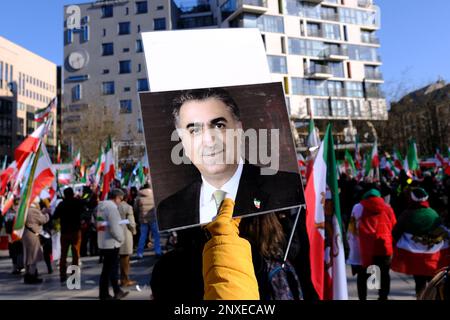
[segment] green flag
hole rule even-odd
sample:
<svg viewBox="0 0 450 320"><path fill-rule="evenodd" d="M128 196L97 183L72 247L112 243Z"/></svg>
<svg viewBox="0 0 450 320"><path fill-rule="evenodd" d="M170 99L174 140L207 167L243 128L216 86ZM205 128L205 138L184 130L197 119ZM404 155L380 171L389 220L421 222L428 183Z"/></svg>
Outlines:
<svg viewBox="0 0 450 320"><path fill-rule="evenodd" d="M354 175L356 174L356 167L352 157L349 151L346 148L345 153L345 160L347 164L347 166L351 168L353 176Z"/></svg>
<svg viewBox="0 0 450 320"><path fill-rule="evenodd" d="M19 205L14 224L13 231L20 239L22 236L23 230L25 226L25 223L29 206L32 199L30 199L32 192L33 183L36 170L40 154L41 154L41 144L40 142L37 152L33 154L32 159L28 168L27 169L27 175L25 179L25 183L23 187L21 192Z"/></svg>
<svg viewBox="0 0 450 320"><path fill-rule="evenodd" d="M418 169L419 169L419 162L417 152L417 148L416 143L414 139L410 139L409 142L407 154L408 169L414 171Z"/></svg>

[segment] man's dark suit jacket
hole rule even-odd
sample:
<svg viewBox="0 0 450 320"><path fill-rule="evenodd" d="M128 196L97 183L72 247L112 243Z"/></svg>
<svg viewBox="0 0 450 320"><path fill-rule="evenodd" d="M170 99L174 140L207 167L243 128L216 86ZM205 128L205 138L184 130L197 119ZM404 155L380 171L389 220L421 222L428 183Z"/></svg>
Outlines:
<svg viewBox="0 0 450 320"><path fill-rule="evenodd" d="M304 204L304 197L300 177L297 173L292 173L279 171L273 175L260 175L261 168L244 162L243 169L238 188L233 216L237 216L280 209L294 206ZM199 225L199 201L202 182L201 178L195 181L183 189L163 200L157 207L157 212L158 226L161 231L195 225Z"/></svg>

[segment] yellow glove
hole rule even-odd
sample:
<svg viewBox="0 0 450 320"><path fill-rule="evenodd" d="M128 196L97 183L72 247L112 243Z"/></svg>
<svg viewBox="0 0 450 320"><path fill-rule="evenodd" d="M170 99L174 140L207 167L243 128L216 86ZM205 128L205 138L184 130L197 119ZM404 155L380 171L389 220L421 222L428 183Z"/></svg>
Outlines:
<svg viewBox="0 0 450 320"><path fill-rule="evenodd" d="M253 267L250 243L246 240L239 237L239 225L240 219L232 219L234 203L231 199L225 199L215 220L208 224L206 228L212 236L210 240L206 243L203 252L203 263L204 295L204 300L258 300L259 296L258 285Z"/></svg>

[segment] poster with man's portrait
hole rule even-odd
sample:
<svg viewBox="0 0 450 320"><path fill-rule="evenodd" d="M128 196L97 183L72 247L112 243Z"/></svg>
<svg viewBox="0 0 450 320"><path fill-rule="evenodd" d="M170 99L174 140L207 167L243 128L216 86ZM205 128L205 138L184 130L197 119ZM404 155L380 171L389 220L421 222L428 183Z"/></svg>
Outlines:
<svg viewBox="0 0 450 320"><path fill-rule="evenodd" d="M176 230L206 224L212 221L217 214L222 201L228 197L235 202L233 217L243 217L296 208L304 204L303 188L299 172L294 144L283 91L281 83L264 83L259 84L185 90L140 93L141 106L148 157L151 169L151 178L155 201L159 231Z"/></svg>

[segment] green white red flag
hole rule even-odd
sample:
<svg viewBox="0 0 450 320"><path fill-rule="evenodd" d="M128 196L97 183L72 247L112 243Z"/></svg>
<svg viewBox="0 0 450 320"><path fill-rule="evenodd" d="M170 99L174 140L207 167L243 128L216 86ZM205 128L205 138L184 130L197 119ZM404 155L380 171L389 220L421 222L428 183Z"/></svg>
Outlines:
<svg viewBox="0 0 450 320"><path fill-rule="evenodd" d="M30 135L26 137L24 141L17 147L14 153L15 160L17 164L17 168L21 168L22 164L30 153L38 151L37 150L41 140L47 132L47 124L43 123Z"/></svg>
<svg viewBox="0 0 450 320"><path fill-rule="evenodd" d="M38 166L39 158L40 153L41 155L41 150L42 142L38 143L37 152L33 153L29 164L26 170L24 184L20 194L20 200L13 227L13 237L20 239L22 236L25 227L25 223L29 207L32 201L32 196L34 177Z"/></svg>
<svg viewBox="0 0 450 320"><path fill-rule="evenodd" d="M55 179L55 173L52 168L52 164L49 155L45 146L46 145L42 143L38 157L38 160L34 175L31 195L30 202L32 202L45 188L50 187Z"/></svg>
<svg viewBox="0 0 450 320"><path fill-rule="evenodd" d="M81 154L79 149L73 160L73 166L74 168L82 166L81 165Z"/></svg>
<svg viewBox="0 0 450 320"><path fill-rule="evenodd" d="M355 176L356 176L357 170L355 164L351 155L349 151L346 148L345 152L345 156L344 161L345 159L345 165L346 171L350 169L352 171L352 175Z"/></svg>
<svg viewBox="0 0 450 320"><path fill-rule="evenodd" d="M335 152L333 139L330 125L328 125L325 135L314 161L313 167L308 179L305 191L305 196L307 208L306 219L306 224L310 247L310 266L312 283L318 295L321 300L344 300L348 299L346 271L342 232L342 223L340 211Z"/></svg>
<svg viewBox="0 0 450 320"><path fill-rule="evenodd" d="M45 120L49 115L52 111L56 109L57 102L57 98L55 96L55 98L51 100L51 101L47 106L47 107L40 109L37 110L34 115L34 120L37 122L41 122Z"/></svg>
<svg viewBox="0 0 450 320"><path fill-rule="evenodd" d="M110 189L111 182L113 181L115 177L115 173L114 158L112 142L111 137L110 138L109 136L107 145L105 151L105 162L103 180L103 185L101 197L101 200L105 200L107 196Z"/></svg>

